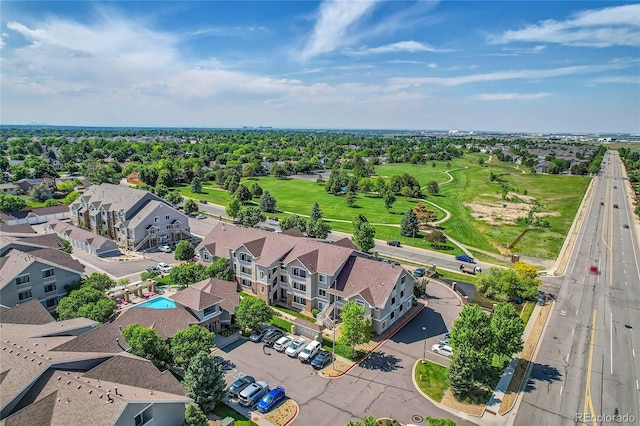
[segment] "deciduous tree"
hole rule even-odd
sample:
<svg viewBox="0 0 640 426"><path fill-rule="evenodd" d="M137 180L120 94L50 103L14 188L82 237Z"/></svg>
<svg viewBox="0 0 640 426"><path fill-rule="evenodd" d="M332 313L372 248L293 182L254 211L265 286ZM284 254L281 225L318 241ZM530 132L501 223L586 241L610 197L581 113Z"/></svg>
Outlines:
<svg viewBox="0 0 640 426"><path fill-rule="evenodd" d="M47 185L43 183L40 183L33 186L29 192L29 195L32 200L42 202L47 200L53 196Z"/></svg>
<svg viewBox="0 0 640 426"><path fill-rule="evenodd" d="M251 192L250 191L245 185L241 184L239 184L234 194L234 197L238 199L242 204L245 204L251 200L252 196Z"/></svg>
<svg viewBox="0 0 640 426"><path fill-rule="evenodd" d="M439 184L435 181L430 181L427 185L427 189L430 194L433 195L437 195L439 192Z"/></svg>
<svg viewBox="0 0 640 426"><path fill-rule="evenodd" d="M195 253L195 250L192 244L185 240L181 240L177 245L174 254L175 259L179 261L184 261L189 260L193 258Z"/></svg>
<svg viewBox="0 0 640 426"><path fill-rule="evenodd" d="M491 316L490 322L495 342L495 349L498 356L508 358L523 349L523 341L522 336L524 331L525 325L522 319L518 314L513 305L509 303L501 303L496 308Z"/></svg>
<svg viewBox="0 0 640 426"><path fill-rule="evenodd" d="M263 324L270 322L274 314L272 309L268 306L264 300L252 297L246 297L241 300L236 312L236 323L244 330L255 330Z"/></svg>
<svg viewBox="0 0 640 426"><path fill-rule="evenodd" d="M266 216L265 216L260 208L253 206L245 207L240 210L236 218L237 221L244 227L250 228L266 220Z"/></svg>
<svg viewBox="0 0 640 426"><path fill-rule="evenodd" d="M0 211L5 212L12 212L21 210L26 207L27 203L23 198L18 196L7 194L0 194Z"/></svg>
<svg viewBox="0 0 640 426"><path fill-rule="evenodd" d="M145 358L153 362L154 365L160 369L165 369L168 364L172 361L168 342L156 333L156 331L150 328L145 328L137 324L131 324L122 330L122 334L131 348L130 352L135 355Z"/></svg>
<svg viewBox="0 0 640 426"><path fill-rule="evenodd" d="M375 245L374 239L376 231L374 226L369 223L367 219L364 215L359 215L352 221L354 230L352 239L355 245L363 252L367 252L372 249Z"/></svg>
<svg viewBox="0 0 640 426"><path fill-rule="evenodd" d="M338 341L343 344L351 346L351 355L353 356L356 345L367 343L370 339L372 328L372 324L371 320L365 317L366 310L364 306L359 305L351 300L345 303L340 314L342 321Z"/></svg>
<svg viewBox="0 0 640 426"><path fill-rule="evenodd" d="M191 359L195 357L200 351L210 352L210 349L214 347L213 342L215 334L207 329L194 323L185 329L181 330L174 334L170 341L170 352L173 357L173 363L183 370L187 368Z"/></svg>
<svg viewBox="0 0 640 426"><path fill-rule="evenodd" d="M266 212L273 213L277 212L277 203L276 199L272 196L268 190L261 195L260 200L260 209Z"/></svg>
<svg viewBox="0 0 640 426"><path fill-rule="evenodd" d="M226 215L232 218L237 218L240 211L242 207L241 203L238 199L238 198L234 196L229 199L228 204L226 208Z"/></svg>
<svg viewBox="0 0 640 426"><path fill-rule="evenodd" d="M73 291L61 299L56 309L59 317L62 320L81 317L87 318L101 323L106 322L116 309L116 305L114 301L106 297L103 291L90 286L84 286Z"/></svg>
<svg viewBox="0 0 640 426"><path fill-rule="evenodd" d="M188 215L192 213L194 213L198 211L198 207L196 203L191 199L190 198L185 201L184 206L184 212Z"/></svg>

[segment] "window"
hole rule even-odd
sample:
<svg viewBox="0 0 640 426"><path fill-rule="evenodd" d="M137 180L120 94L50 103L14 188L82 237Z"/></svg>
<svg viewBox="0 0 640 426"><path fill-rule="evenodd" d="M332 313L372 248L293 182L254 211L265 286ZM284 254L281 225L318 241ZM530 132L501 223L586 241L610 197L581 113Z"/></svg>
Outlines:
<svg viewBox="0 0 640 426"><path fill-rule="evenodd" d="M208 251L204 251L203 253L203 257L205 261L210 261L211 259L210 255Z"/></svg>
<svg viewBox="0 0 640 426"><path fill-rule="evenodd" d="M280 268L281 270L285 270L287 269L285 264L283 263L280 264Z"/></svg>
<svg viewBox="0 0 640 426"><path fill-rule="evenodd" d="M32 298L32 291L30 290L29 290L22 292L18 293L18 297L20 301L30 299Z"/></svg>
<svg viewBox="0 0 640 426"><path fill-rule="evenodd" d="M42 278L46 278L55 276L55 272L54 268L49 268L51 269L42 270Z"/></svg>
<svg viewBox="0 0 640 426"><path fill-rule="evenodd" d="M25 284L30 283L30 278L28 274L27 275L23 275L18 277L17 276L15 280L17 285Z"/></svg>
<svg viewBox="0 0 640 426"><path fill-rule="evenodd" d="M51 299L47 299L45 302L45 307L47 308L51 308L57 306L58 302L58 298L53 298Z"/></svg>
<svg viewBox="0 0 640 426"><path fill-rule="evenodd" d="M247 287L251 287L251 281L244 279L242 281L242 285Z"/></svg>
<svg viewBox="0 0 640 426"><path fill-rule="evenodd" d="M165 218L165 220L170 220L170 215L166 215Z"/></svg>
<svg viewBox="0 0 640 426"><path fill-rule="evenodd" d="M293 288L297 290L304 291L306 291L306 284L301 283L297 282L293 282Z"/></svg>
<svg viewBox="0 0 640 426"><path fill-rule="evenodd" d="M394 305L396 300L395 297L393 297L391 303L393 305Z"/></svg>
<svg viewBox="0 0 640 426"><path fill-rule="evenodd" d="M401 281L402 284L404 284L406 279L406 277L407 276L403 275Z"/></svg>
<svg viewBox="0 0 640 426"><path fill-rule="evenodd" d="M302 278L306 278L307 275L305 270L299 269L301 268L295 268L295 266L292 270L292 274L295 276Z"/></svg>
<svg viewBox="0 0 640 426"><path fill-rule="evenodd" d="M326 290L324 289L320 289L319 287L318 291L318 295L322 297L326 297Z"/></svg>
<svg viewBox="0 0 640 426"><path fill-rule="evenodd" d="M343 299L344 298L340 296L336 296L336 301L342 301Z"/></svg>
<svg viewBox="0 0 640 426"><path fill-rule="evenodd" d="M399 308L399 312L402 312L403 310L403 305L400 305Z"/></svg>
<svg viewBox="0 0 640 426"><path fill-rule="evenodd" d="M293 302L297 304L306 305L306 299L301 297L295 296L293 296Z"/></svg>
<svg viewBox="0 0 640 426"><path fill-rule="evenodd" d="M280 278L280 282L286 283L287 281L286 277L285 277L281 275Z"/></svg>
<svg viewBox="0 0 640 426"><path fill-rule="evenodd" d="M165 228L166 230L170 230L171 229L171 225L166 225Z"/></svg>
<svg viewBox="0 0 640 426"><path fill-rule="evenodd" d="M54 291L57 289L56 284L50 284L45 286L44 287L44 292L47 293Z"/></svg>
<svg viewBox="0 0 640 426"><path fill-rule="evenodd" d="M260 291L261 293L265 293L265 287L263 286L261 286Z"/></svg>
<svg viewBox="0 0 640 426"><path fill-rule="evenodd" d="M154 222L157 223L159 221L159 217L157 216L155 217L154 218Z"/></svg>
<svg viewBox="0 0 640 426"><path fill-rule="evenodd" d="M405 290L401 291L400 296L402 299L404 296L404 291Z"/></svg>
<svg viewBox="0 0 640 426"><path fill-rule="evenodd" d="M260 279L264 279L265 276L264 271L260 271Z"/></svg>
<svg viewBox="0 0 640 426"><path fill-rule="evenodd" d="M242 268L241 266L241 272L247 274L251 274L251 268L248 268L243 266Z"/></svg>
<svg viewBox="0 0 640 426"><path fill-rule="evenodd" d="M355 303L360 306L365 306L365 305L364 301L360 300L355 300Z"/></svg>
<svg viewBox="0 0 640 426"><path fill-rule="evenodd" d="M395 312L391 312L390 317L392 319L394 319L395 315Z"/></svg>
<svg viewBox="0 0 640 426"><path fill-rule="evenodd" d="M205 308L203 313L205 317L216 312L216 305Z"/></svg>
<svg viewBox="0 0 640 426"><path fill-rule="evenodd" d="M318 279L319 282L321 283L325 283L327 282L327 278L326 275L319 274Z"/></svg>

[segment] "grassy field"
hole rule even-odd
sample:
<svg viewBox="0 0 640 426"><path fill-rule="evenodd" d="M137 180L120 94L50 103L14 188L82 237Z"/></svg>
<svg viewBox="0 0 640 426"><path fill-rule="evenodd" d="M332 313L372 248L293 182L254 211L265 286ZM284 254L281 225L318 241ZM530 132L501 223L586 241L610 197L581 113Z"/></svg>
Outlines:
<svg viewBox="0 0 640 426"><path fill-rule="evenodd" d="M235 425L244 426L257 426L257 424L252 421L248 419L225 404L221 402L222 403L217 404L214 411L214 414L223 419L227 417L231 417L235 419Z"/></svg>
<svg viewBox="0 0 640 426"><path fill-rule="evenodd" d="M227 191L219 189L214 182L206 182L203 186L202 193L192 193L190 184L180 184L175 186L174 189L177 189L181 195L192 198L196 200L204 199L212 203L226 206L229 197Z"/></svg>
<svg viewBox="0 0 640 426"><path fill-rule="evenodd" d="M415 371L415 380L421 390L432 399L438 402L442 400L444 393L447 388L446 377L446 367L427 361L425 364L418 362Z"/></svg>

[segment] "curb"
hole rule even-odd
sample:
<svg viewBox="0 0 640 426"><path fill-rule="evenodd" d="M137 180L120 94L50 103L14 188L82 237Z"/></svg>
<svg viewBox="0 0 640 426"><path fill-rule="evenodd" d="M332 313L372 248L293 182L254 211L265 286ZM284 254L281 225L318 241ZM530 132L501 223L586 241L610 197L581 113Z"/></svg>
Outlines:
<svg viewBox="0 0 640 426"><path fill-rule="evenodd" d="M421 306L412 315L408 317L401 323L395 327L385 339L381 341L371 349L364 355L353 363L350 367L340 374L332 377L328 377L328 379L335 379L343 376L346 374L363 360L385 343L403 327L416 316L425 308L425 304L420 304Z"/></svg>
<svg viewBox="0 0 640 426"><path fill-rule="evenodd" d="M299 412L299 405L294 401L290 399L295 405L295 412L293 416L281 425L284 426L286 426L290 424L292 421L296 419Z"/></svg>

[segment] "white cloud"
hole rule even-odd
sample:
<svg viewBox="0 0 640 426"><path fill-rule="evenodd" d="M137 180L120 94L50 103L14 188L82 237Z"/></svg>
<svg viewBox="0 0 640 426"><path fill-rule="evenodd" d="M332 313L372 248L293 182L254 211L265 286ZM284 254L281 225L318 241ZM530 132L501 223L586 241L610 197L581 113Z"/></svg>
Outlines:
<svg viewBox="0 0 640 426"><path fill-rule="evenodd" d="M640 85L640 76L611 76L609 77L603 77L592 80L593 83L622 84L631 84Z"/></svg>
<svg viewBox="0 0 640 426"><path fill-rule="evenodd" d="M602 9L584 11L574 14L571 18L564 21L550 20L545 20L533 25L517 30L510 30L500 35L490 36L487 41L494 44L501 44L513 42L539 42L554 43L572 46L596 47L600 48L614 46L640 46L640 4L627 5L610 7Z"/></svg>
<svg viewBox="0 0 640 426"><path fill-rule="evenodd" d="M545 98L553 94L546 92L540 92L538 93L527 94L517 93L503 93L481 94L471 96L472 99L478 100L491 101L514 100L533 100Z"/></svg>
<svg viewBox="0 0 640 426"><path fill-rule="evenodd" d="M440 50L423 43L411 40L407 41L403 41L372 48L362 47L356 50L350 49L346 49L342 52L349 55L361 55L382 54L387 53L408 52L412 53L419 52L445 52L445 50Z"/></svg>
<svg viewBox="0 0 640 426"><path fill-rule="evenodd" d="M375 7L376 1L366 0L353 1L347 0L328 0L321 4L317 20L313 32L306 44L301 53L301 58L305 60L321 54L333 51L337 48L343 47L349 43L347 39L362 18Z"/></svg>
<svg viewBox="0 0 640 426"><path fill-rule="evenodd" d="M455 86L480 82L499 81L518 79L543 79L569 75L600 72L602 71L628 68L632 64L637 63L637 60L614 61L607 64L574 66L536 70L527 69L523 70L503 71L479 74L473 74L455 77L419 77L415 78L397 77L389 79L390 83L399 87L421 86L422 85Z"/></svg>
<svg viewBox="0 0 640 426"><path fill-rule="evenodd" d="M436 63L431 63L427 65L428 68L433 69L437 68L438 67Z"/></svg>

